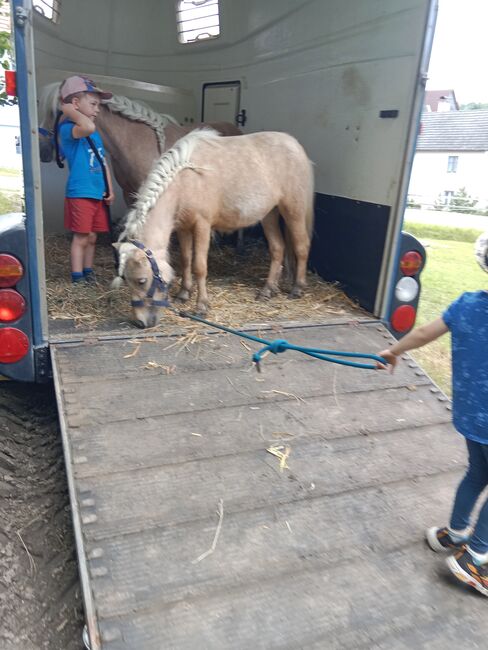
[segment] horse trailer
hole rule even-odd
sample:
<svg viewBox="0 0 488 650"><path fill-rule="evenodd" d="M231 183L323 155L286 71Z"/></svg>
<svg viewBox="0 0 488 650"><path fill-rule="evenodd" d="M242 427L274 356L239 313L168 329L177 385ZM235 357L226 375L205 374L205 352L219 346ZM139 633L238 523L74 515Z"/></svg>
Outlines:
<svg viewBox="0 0 488 650"><path fill-rule="evenodd" d="M0 376L23 381L55 381L86 619L85 643L93 650L181 648L354 648L365 640L378 647L424 647L442 628L433 609L426 560L420 556L414 573L404 546L410 523L433 517L448 502L442 473L456 474L456 443L445 443L449 429L449 401L411 359L394 375L356 370L280 354L265 362L262 377L249 370L249 346L204 330L180 353L177 330L138 332L129 323L107 322L96 328L53 317L48 310L48 237L61 231L65 172L39 159L39 102L43 88L76 73L86 75L107 89L144 105L154 114L170 114L180 126L219 121L233 122L245 133L280 131L294 135L313 163L315 176L315 220L309 267L324 280L342 288L354 305L322 322L248 321L236 323L242 330L273 333L278 326L297 344L376 352L414 327L425 253L422 245L402 229L409 177L419 125L437 8L437 0L83 0L11 0L17 96L19 103L26 213L0 216ZM420 441L436 452L410 462ZM125 210L120 188L112 217L122 220ZM327 559L337 552L344 560L333 568ZM374 517L384 537L367 526Z"/></svg>

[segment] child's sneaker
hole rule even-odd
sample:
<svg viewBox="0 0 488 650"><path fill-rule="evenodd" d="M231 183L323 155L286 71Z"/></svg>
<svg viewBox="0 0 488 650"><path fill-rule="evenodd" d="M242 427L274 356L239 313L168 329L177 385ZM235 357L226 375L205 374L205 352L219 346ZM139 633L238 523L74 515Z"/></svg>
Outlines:
<svg viewBox="0 0 488 650"><path fill-rule="evenodd" d="M469 540L469 536L461 536L453 537L447 527L439 528L433 527L426 530L426 540L431 549L436 552L446 552L460 550Z"/></svg>
<svg viewBox="0 0 488 650"><path fill-rule="evenodd" d="M446 563L451 571L457 579L469 585L474 588L485 596L488 596L488 562L481 564L477 563L476 559L471 554L467 546L465 546L453 555L446 559Z"/></svg>
<svg viewBox="0 0 488 650"><path fill-rule="evenodd" d="M84 280L87 284L91 285L95 285L97 284L97 280L95 272L91 270L87 272L84 271Z"/></svg>

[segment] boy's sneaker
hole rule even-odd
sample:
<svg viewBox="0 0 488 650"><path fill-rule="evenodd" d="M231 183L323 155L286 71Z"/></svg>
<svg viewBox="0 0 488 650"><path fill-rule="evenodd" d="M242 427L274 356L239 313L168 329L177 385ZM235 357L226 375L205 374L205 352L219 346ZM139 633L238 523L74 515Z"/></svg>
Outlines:
<svg viewBox="0 0 488 650"><path fill-rule="evenodd" d="M485 596L488 596L488 563L478 564L465 545L463 548L453 555L446 559L448 567L458 580L474 588Z"/></svg>
<svg viewBox="0 0 488 650"><path fill-rule="evenodd" d="M92 285L93 285L97 284L97 280L95 272L91 271L92 272L86 273L84 275L84 280L87 284Z"/></svg>
<svg viewBox="0 0 488 650"><path fill-rule="evenodd" d="M433 527L426 530L426 540L431 549L436 552L447 552L459 550L470 540L468 536L456 540L452 538L448 528L446 527L441 528Z"/></svg>

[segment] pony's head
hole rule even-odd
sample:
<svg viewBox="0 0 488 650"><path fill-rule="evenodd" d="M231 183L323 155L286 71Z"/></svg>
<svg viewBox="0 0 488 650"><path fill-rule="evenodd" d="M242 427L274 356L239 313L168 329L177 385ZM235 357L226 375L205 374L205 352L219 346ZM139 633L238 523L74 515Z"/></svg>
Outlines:
<svg viewBox="0 0 488 650"><path fill-rule="evenodd" d="M40 157L42 162L52 162L54 155L54 129L56 117L59 109L59 93L60 83L54 82L42 88L39 94L38 108L39 130L39 137Z"/></svg>
<svg viewBox="0 0 488 650"><path fill-rule="evenodd" d="M169 287L174 276L173 269L166 260L164 252L158 255L136 240L113 244L119 254L119 279L125 281L131 291L131 304L133 312L133 321L137 326L142 328L156 326L163 314L164 308L169 307L168 296Z"/></svg>

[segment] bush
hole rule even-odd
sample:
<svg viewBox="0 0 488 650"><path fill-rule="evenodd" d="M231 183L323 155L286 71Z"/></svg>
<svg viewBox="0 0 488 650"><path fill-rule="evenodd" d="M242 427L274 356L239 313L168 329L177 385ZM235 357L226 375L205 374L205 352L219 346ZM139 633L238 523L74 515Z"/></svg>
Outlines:
<svg viewBox="0 0 488 650"><path fill-rule="evenodd" d="M419 209L421 208L421 204L414 201L414 199L408 197L406 207L412 209Z"/></svg>

